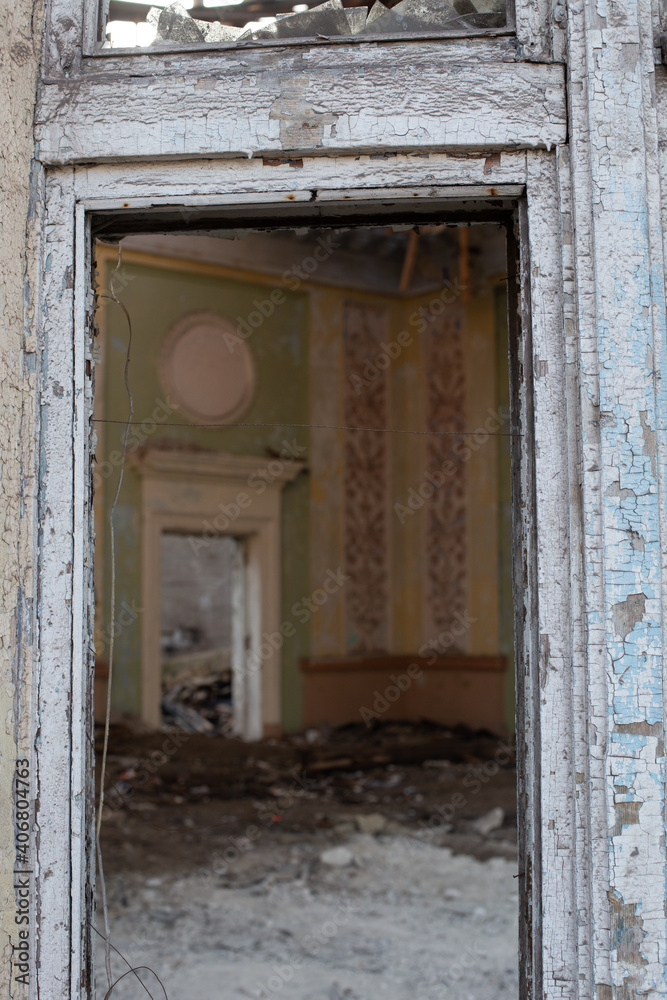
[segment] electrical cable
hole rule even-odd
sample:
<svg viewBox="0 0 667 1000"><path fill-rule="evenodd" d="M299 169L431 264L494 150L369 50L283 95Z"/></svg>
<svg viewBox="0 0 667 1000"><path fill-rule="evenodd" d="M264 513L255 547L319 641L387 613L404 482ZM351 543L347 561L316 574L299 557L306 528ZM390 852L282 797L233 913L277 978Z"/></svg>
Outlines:
<svg viewBox="0 0 667 1000"><path fill-rule="evenodd" d="M114 515L122 486L129 433L134 412L134 403L129 381L129 370L133 332L131 318L127 309L117 296L114 289L114 278L122 263L122 246L118 245L118 263L109 280L109 295L101 295L115 302L122 309L128 324L128 340L124 371L124 380L129 402L129 410L123 437L122 454L118 482L109 515L110 537L111 586L110 601L110 626L107 689L103 750L100 774L100 783L98 809L95 834L102 895L104 924L106 937L105 952L105 961L109 990L112 990L112 981L110 935L108 909L100 843L100 835L104 803L104 790L110 727L111 703L115 625L116 570L115 549Z"/></svg>
<svg viewBox="0 0 667 1000"><path fill-rule="evenodd" d="M361 427L342 425L333 425L301 423L254 422L208 423L204 424L185 422L171 422L160 425L165 428L172 427L202 429L233 429L238 427L251 428L327 429L346 431L425 436L474 436L478 434L483 434L489 437L507 437L518 436L519 432L489 432L482 428L474 430L417 430L386 428ZM128 421L103 418L95 418L94 423L127 425ZM129 426L140 426L147 420L153 419L149 417L141 421L132 421Z"/></svg>
<svg viewBox="0 0 667 1000"><path fill-rule="evenodd" d="M165 997L168 1000L168 995L164 986L164 985L155 971L149 967L144 965L131 968L120 976L111 984L104 997L104 1000L109 1000L110 997L113 991L120 981L132 973L136 975L138 971L143 970L149 971L155 976L163 990ZM139 980L143 986L143 981Z"/></svg>
<svg viewBox="0 0 667 1000"><path fill-rule="evenodd" d="M121 959L128 967L128 971L134 973L135 977L140 983L151 1000L155 1000L153 995L138 974L139 969L148 969L156 978L162 987L166 998L169 999L165 988L156 972L151 967L143 966L133 967L126 957L123 954L113 943L109 942L111 948ZM94 924L89 921L89 925L96 934L106 943L107 939Z"/></svg>

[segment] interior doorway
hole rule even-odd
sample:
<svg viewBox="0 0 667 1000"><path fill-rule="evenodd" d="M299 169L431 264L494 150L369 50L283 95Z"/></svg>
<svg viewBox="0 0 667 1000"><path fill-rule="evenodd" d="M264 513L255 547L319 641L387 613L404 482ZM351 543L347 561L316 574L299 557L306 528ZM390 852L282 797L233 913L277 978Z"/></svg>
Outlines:
<svg viewBox="0 0 667 1000"><path fill-rule="evenodd" d="M233 627L245 628L243 622L235 623L234 588L244 582L234 578L239 561L237 553L239 542L232 536L219 536L208 539L200 548L187 536L172 532L163 532L161 548L161 616L162 692L161 706L163 715L182 725L195 726L202 733L230 735L239 729L234 723L235 704L232 667Z"/></svg>
<svg viewBox="0 0 667 1000"><path fill-rule="evenodd" d="M117 636L103 843L110 907L122 951L133 942L174 990L209 996L223 975L233 992L259 998L280 994L297 1000L413 996L417 975L420 995L502 1000L517 995L517 833L514 708L507 235L505 224L399 223L377 225L191 236L138 235L98 252L102 283L115 283L100 315L99 469L112 468L98 490L98 539L112 508L128 403L120 374L127 358L127 312L134 328L133 420L125 464L128 476L114 511L125 529L116 548L116 602L143 593L141 613ZM99 629L108 634L109 548L101 539L96 568ZM204 942L197 980L173 936ZM237 719L242 699L255 706L253 726L215 726L214 715ZM141 989L129 976L116 991ZM236 374L219 392L229 362ZM231 681L231 714L223 696Z"/></svg>

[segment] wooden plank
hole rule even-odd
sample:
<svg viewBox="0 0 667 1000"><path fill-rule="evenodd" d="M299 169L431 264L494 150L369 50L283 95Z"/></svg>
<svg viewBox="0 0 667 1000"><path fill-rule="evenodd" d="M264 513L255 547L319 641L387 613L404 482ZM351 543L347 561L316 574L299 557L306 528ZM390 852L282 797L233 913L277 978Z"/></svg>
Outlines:
<svg viewBox="0 0 667 1000"><path fill-rule="evenodd" d="M453 62L470 59L478 63L503 61L517 63L517 43L505 29L490 29L475 36L465 32L446 32L446 45L442 45L443 38L424 35L407 37L387 34L375 39L368 36L332 36L317 38L291 38L258 40L239 44L235 42L191 43L157 42L148 47L97 50L90 58L84 58L82 67L85 74L123 74L130 70L133 76L153 76L157 66L163 66L165 72L186 75L188 66L208 66L222 57L228 61L230 55L246 61L249 53L259 55L266 65L269 59L274 63L284 55L291 56L307 53L307 62L314 66L329 65L341 58L340 50L360 49L369 51L372 60L391 58L391 51L397 43L408 46L413 50L413 60L420 58L420 54L438 48L442 61Z"/></svg>
<svg viewBox="0 0 667 1000"><path fill-rule="evenodd" d="M666 926L664 904L667 876L664 853L665 763L662 735L664 723L664 612L667 595L664 574L664 510L665 398L660 375L665 366L664 256L660 240L660 198L657 163L659 122L653 95L658 82L658 97L664 96L664 70L655 75L651 4L642 0L623 0L608 24L597 3L586 4L568 19L572 85L571 163L573 252L576 282L577 363L580 388L581 483L586 687L578 740L577 799L591 840L582 843L580 868L591 882L588 893L580 891L588 924L581 929L589 941L578 976L585 983L575 995L581 998L664 994Z"/></svg>
<svg viewBox="0 0 667 1000"><path fill-rule="evenodd" d="M296 170L287 159L270 164L261 159L157 161L133 164L131 171L123 164L97 164L78 167L76 172L78 193L89 209L99 211L121 210L139 203L190 207L194 205L259 204L285 200L285 194L316 193L316 199L346 201L382 191L391 192L392 197L468 196L472 188L514 190L514 185L522 191L526 177L526 153L522 151L504 151L493 153L447 153L430 151L426 159L405 154L384 153L380 156L364 155L340 158L306 157Z"/></svg>
<svg viewBox="0 0 667 1000"><path fill-rule="evenodd" d="M570 560L570 618L572 673L571 701L572 711L572 766L577 786L574 798L573 862L576 870L574 907L577 913L586 915L577 921L577 963L579 980L593 982L591 927L590 915L593 874L590 867L591 838L597 835L602 840L600 831L592 832L593 818L600 813L595 807L599 798L601 762L599 756L590 754L588 720L589 678L586 659L586 622L579 609L585 606L584 539L583 532L581 479L582 475L582 456L579 437L581 431L576 310L576 270L572 218L573 213L570 150L564 146L558 153L558 168L563 286L563 314L566 411L568 415L568 464L570 472L569 510Z"/></svg>
<svg viewBox="0 0 667 1000"><path fill-rule="evenodd" d="M528 207L524 199L520 204L515 226L508 234L508 302L511 438L512 516L513 526L513 588L516 691L518 856L520 1000L533 1000L541 996L541 937L540 788L539 776L540 746L540 707L536 681L537 665L536 629L538 588L537 577L534 444L531 373L532 369L530 258L528 250ZM549 247L548 234L544 232L545 247ZM536 242L538 235L535 226L532 237Z"/></svg>
<svg viewBox="0 0 667 1000"><path fill-rule="evenodd" d="M454 149L547 148L566 140L566 115L563 67L556 65L447 57L447 47L427 42L416 48L407 44L335 47L335 58L293 50L268 59L262 52L228 52L189 64L185 58L153 63L151 75L93 74L68 80L44 81L36 119L39 159L50 164L176 157L260 156L282 152L297 156L316 153ZM180 75L173 72L180 61Z"/></svg>
<svg viewBox="0 0 667 1000"><path fill-rule="evenodd" d="M73 929L78 928L81 947L72 947L71 981L80 983L82 991L92 982L92 934L87 915L93 906L95 879L94 812L94 793L89 779L94 762L90 736L93 724L94 628L93 562L94 546L93 514L91 488L93 439L93 359L92 354L94 311L94 301L89 279L91 254L90 222L81 203L76 206L75 239L76 260L74 287L74 415L72 448L73 458L73 521L81 530L74 532L72 575L72 676L71 700L72 766L71 791L72 871L71 893Z"/></svg>
<svg viewBox="0 0 667 1000"><path fill-rule="evenodd" d="M70 983L71 901L71 742L72 705L71 696L72 638L73 499L74 341L74 192L72 170L55 171L48 180L38 341L41 363L39 538L40 559L39 602L37 611L39 644L39 677L37 683L37 788L36 824L37 828L36 919L40 948L36 972L35 993L63 999L78 996L79 984ZM78 833L74 846L77 869L82 862L82 846Z"/></svg>
<svg viewBox="0 0 667 1000"><path fill-rule="evenodd" d="M573 841L574 789L572 770L572 690L570 630L570 580L568 430L563 357L562 256L551 235L560 230L560 211L555 158L536 153L529 156L528 204L530 215L527 263L530 275L531 331L527 376L532 381L535 484L537 619L532 622L531 705L539 705L539 730L532 719L534 752L539 753L534 772L539 782L540 829L535 841L535 862L541 866L540 903L542 915L541 937L543 989L552 991L555 983L576 984L576 914L572 906L575 880Z"/></svg>
<svg viewBox="0 0 667 1000"><path fill-rule="evenodd" d="M438 186L434 185L422 188L410 187L393 187L369 188L364 191L364 198L371 200L410 200L414 198L464 198L471 201L498 197L511 198L521 196L524 191L524 184L483 185L466 185L465 190L459 185ZM338 201L348 201L359 196L358 191L332 189L318 192L318 200L323 202Z"/></svg>

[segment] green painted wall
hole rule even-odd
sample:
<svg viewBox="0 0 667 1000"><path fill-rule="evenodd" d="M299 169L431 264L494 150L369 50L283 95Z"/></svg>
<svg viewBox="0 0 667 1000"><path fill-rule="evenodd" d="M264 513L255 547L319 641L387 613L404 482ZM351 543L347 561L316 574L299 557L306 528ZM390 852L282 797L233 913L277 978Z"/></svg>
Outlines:
<svg viewBox="0 0 667 1000"><path fill-rule="evenodd" d="M263 456L280 452L284 440L308 448L308 431L284 425L308 423L307 371L308 367L307 295L284 291L284 300L247 341L256 363L258 389L252 406L241 418L245 423L275 423L275 427L215 429L169 426L187 420L175 412L146 440L153 445L157 440L192 443L208 449ZM135 422L149 417L166 396L158 378L158 360L162 339L175 322L192 312L211 311L232 319L245 318L272 292L270 286L134 263L123 263L123 289L117 293L131 316L133 331L130 384L134 399ZM296 634L282 649L284 726L288 729L298 729L301 722L301 684L297 661L309 647L309 626L300 624L290 612L293 604L308 594L308 499L307 474L303 474L283 491L283 619L295 622ZM128 463L116 511L116 620L123 605L138 607L141 590L140 480ZM105 418L124 421L129 407L122 377L128 338L128 323L119 307L105 299L105 359L96 379L103 380ZM140 707L141 614L134 622L118 629L115 645L112 699L114 711L137 713ZM102 628L108 629L110 578L108 514L117 485L117 468L102 484L106 517L103 544L104 572ZM104 459L121 447L123 427L109 423L105 427ZM106 651L98 649L98 656L106 659Z"/></svg>

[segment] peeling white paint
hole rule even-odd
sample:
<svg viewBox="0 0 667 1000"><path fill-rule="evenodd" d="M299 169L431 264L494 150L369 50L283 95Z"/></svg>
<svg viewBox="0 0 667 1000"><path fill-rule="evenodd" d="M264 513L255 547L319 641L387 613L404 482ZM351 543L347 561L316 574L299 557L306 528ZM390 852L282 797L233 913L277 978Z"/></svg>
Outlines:
<svg viewBox="0 0 667 1000"><path fill-rule="evenodd" d="M590 782L578 803L592 826L584 861L592 876L588 916L593 980L586 995L604 999L667 995L665 952L664 745L661 734L664 714L662 540L665 528L663 464L656 461L656 445L664 453L664 400L656 395L665 342L664 271L660 231L660 196L657 171L658 127L655 101L652 8L641 0L608 6L605 2L579 4L569 22L574 246L575 252L582 423L583 574L587 629L585 668L588 676L587 718L590 740Z"/></svg>
<svg viewBox="0 0 667 1000"><path fill-rule="evenodd" d="M524 496L518 564L522 585L521 705L524 740L523 956L526 1000L622 1000L667 996L667 959L663 652L667 634L667 566L665 324L662 200L667 203L667 73L654 65L658 10L649 0L572 0L552 15L549 3L517 0L517 41L504 38L256 48L93 55L93 1L50 0L37 131L40 158L47 168L39 328L33 335L34 258L8 253L0 279L4 436L13 457L2 473L3 649L16 655L16 622L29 620L33 589L31 524L34 351L39 348L42 466L38 693L40 966L33 993L58 999L86 995L85 935L80 935L86 904L86 646L91 625L86 466L90 381L85 375L87 289L85 212L181 205L182 213L200 206L343 204L356 201L502 198L520 200L523 329L516 351L520 424L526 441L519 471ZM17 136L2 185L12 201L2 220L9 247L25 247L25 215L38 23L22 0L4 18L0 52L11 61L10 42L27 35L27 57L12 79L19 101L5 100ZM0 738L3 761L29 730L27 679L4 653ZM11 902L6 867L0 885L5 955ZM26 663L29 630L19 642ZM303 155L299 171L286 160Z"/></svg>
<svg viewBox="0 0 667 1000"><path fill-rule="evenodd" d="M79 78L49 81L43 88L36 128L43 163L64 164L88 159L113 160L134 158L260 155L281 152L300 154L456 148L525 148L563 143L566 133L564 74L561 65L517 62L513 48L503 39L491 46L475 39L453 42L448 48L437 42L420 42L418 60L413 46L369 45L283 52L249 51L207 54L208 81L205 95L200 91L201 74L181 57L154 56L139 75L129 75L105 59L100 71ZM102 101L108 124L100 127L99 112Z"/></svg>

